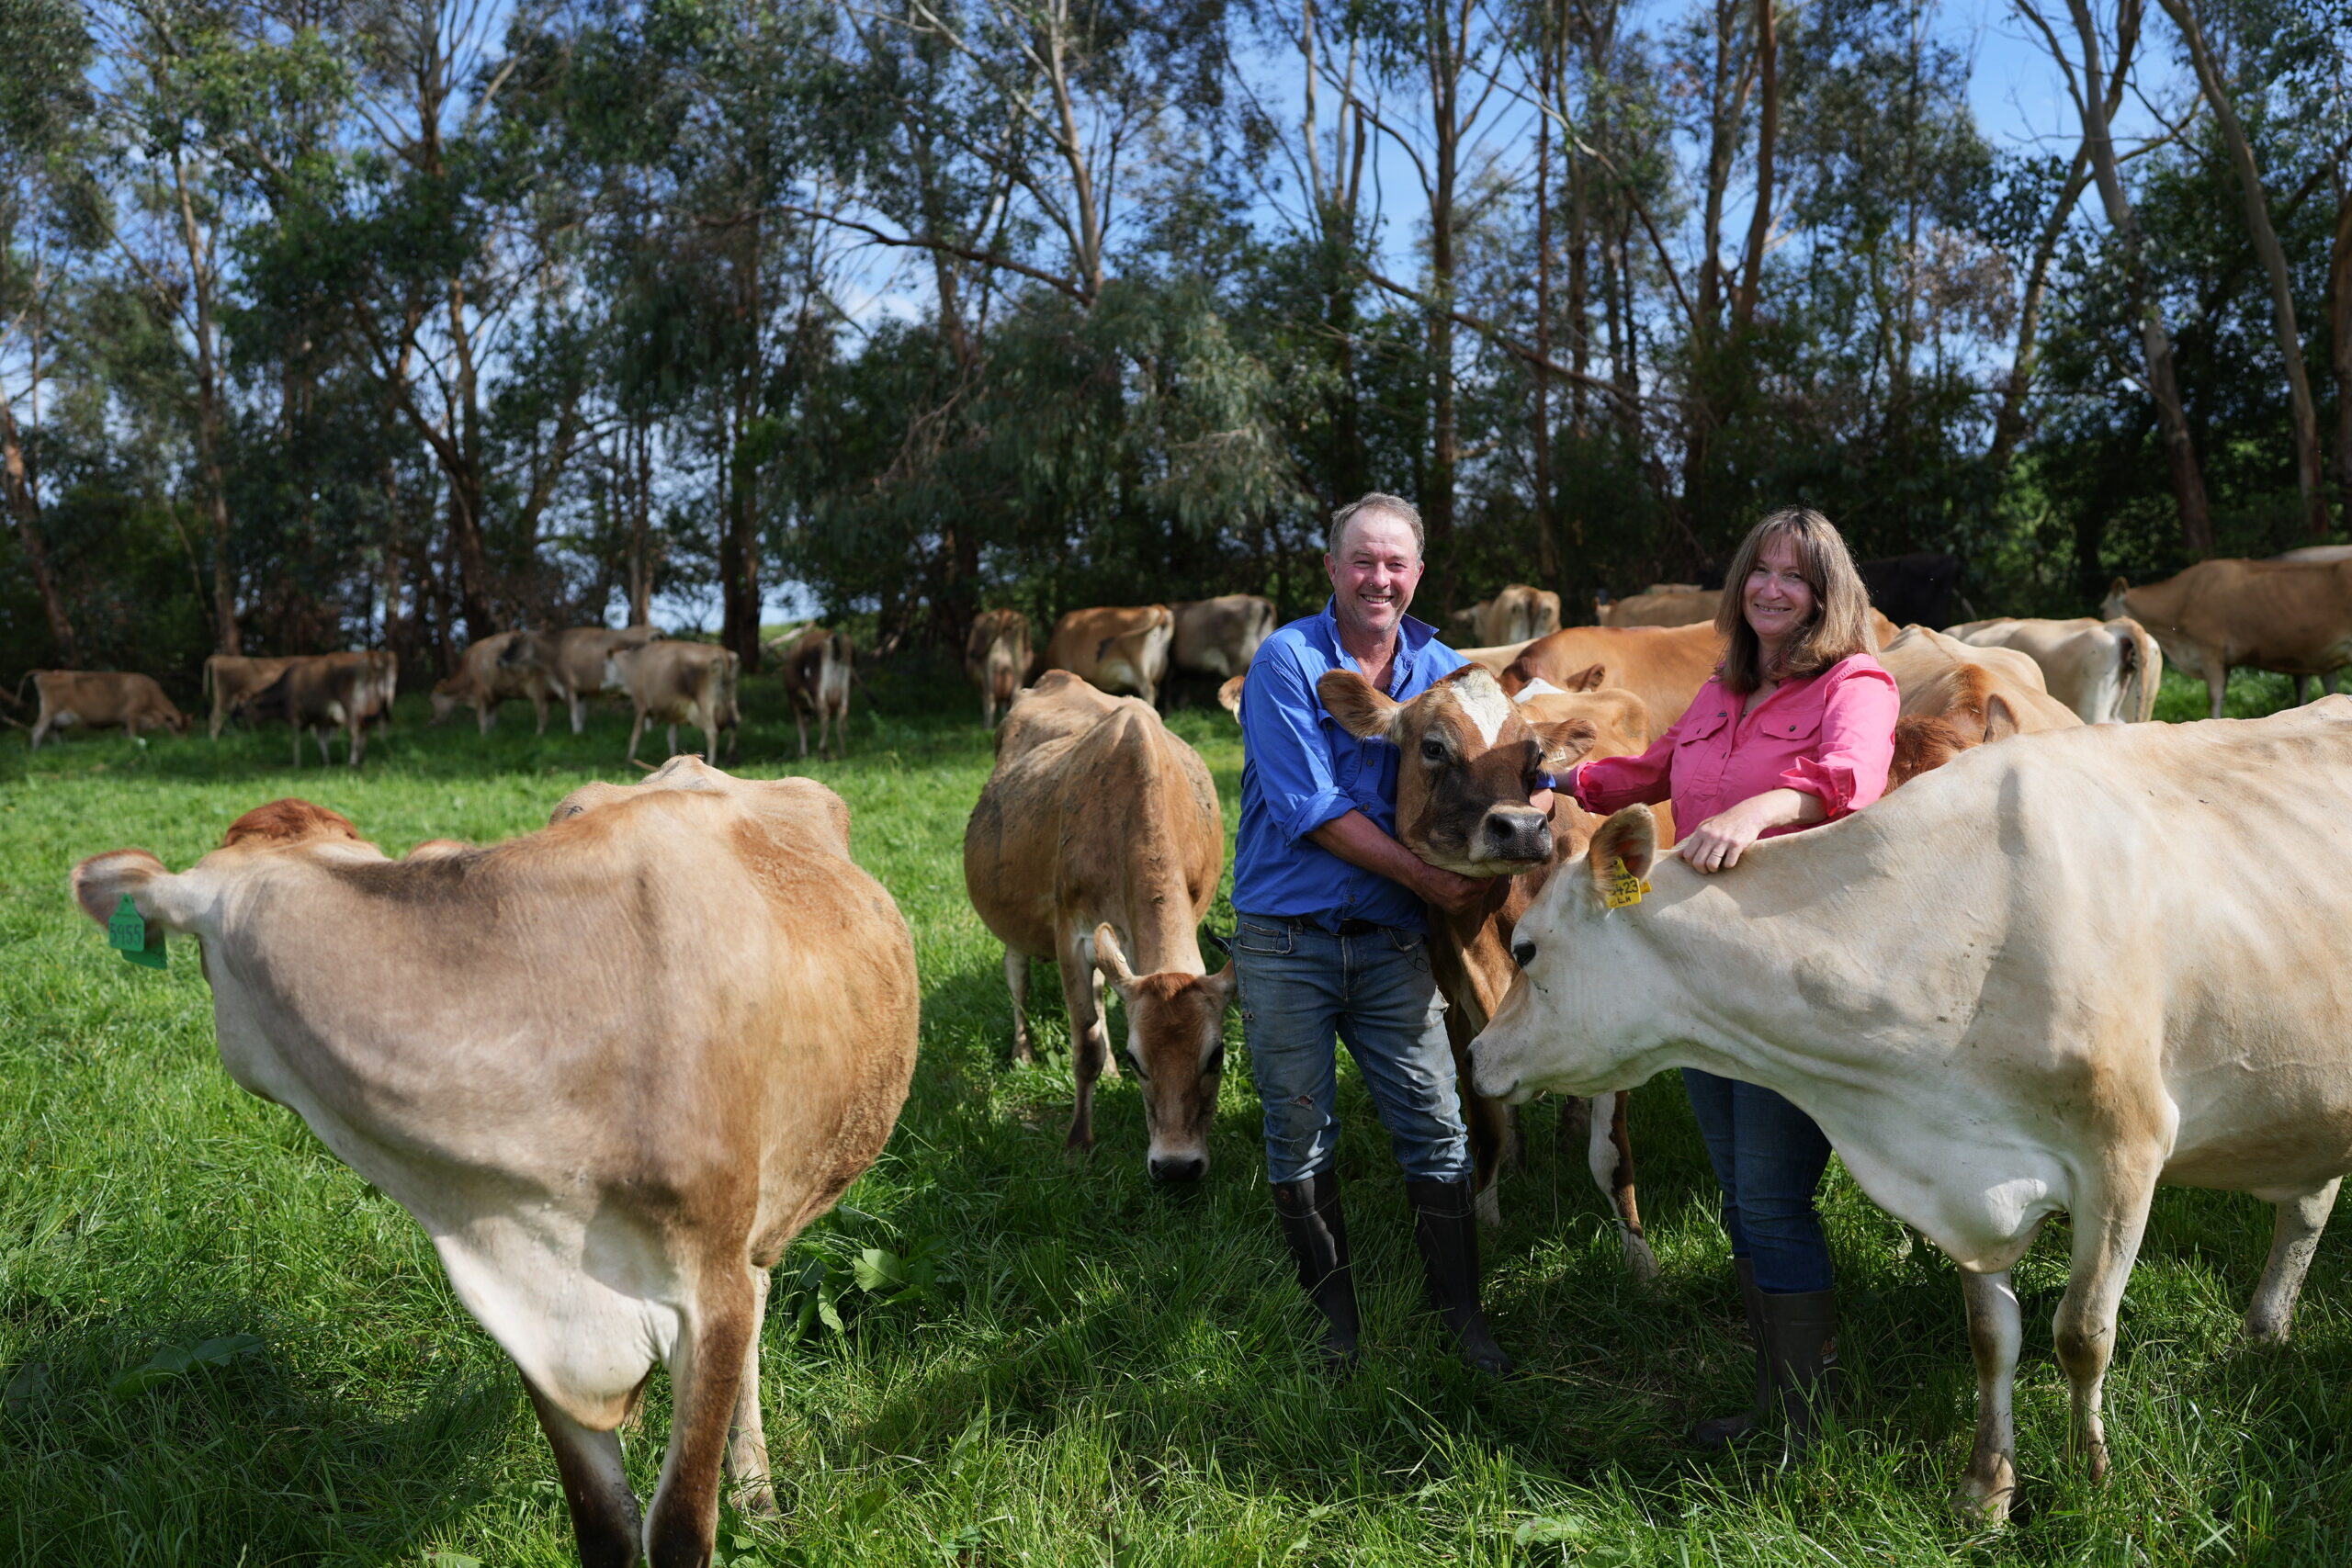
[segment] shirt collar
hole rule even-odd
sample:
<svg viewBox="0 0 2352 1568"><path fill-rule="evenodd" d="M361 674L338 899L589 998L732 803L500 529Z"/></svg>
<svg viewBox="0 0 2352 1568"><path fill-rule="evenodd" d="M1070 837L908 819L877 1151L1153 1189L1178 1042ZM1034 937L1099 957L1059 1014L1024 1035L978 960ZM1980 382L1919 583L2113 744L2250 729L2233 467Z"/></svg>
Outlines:
<svg viewBox="0 0 2352 1568"><path fill-rule="evenodd" d="M1389 695L1411 679L1420 655L1436 634L1435 626L1407 615L1400 616L1397 654L1392 664ZM1335 597L1328 597L1318 619L1336 658L1346 667L1363 674L1361 664L1345 648L1340 638L1335 609Z"/></svg>

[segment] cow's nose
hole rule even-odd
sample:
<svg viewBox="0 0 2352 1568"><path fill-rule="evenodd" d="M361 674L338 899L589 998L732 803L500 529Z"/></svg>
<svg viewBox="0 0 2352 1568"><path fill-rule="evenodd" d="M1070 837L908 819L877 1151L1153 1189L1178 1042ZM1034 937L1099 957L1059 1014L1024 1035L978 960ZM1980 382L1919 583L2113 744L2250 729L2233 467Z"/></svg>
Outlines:
<svg viewBox="0 0 2352 1568"><path fill-rule="evenodd" d="M1551 858L1552 844L1547 818L1531 808L1513 811L1497 810L1489 813L1483 827L1491 858L1518 861L1543 861Z"/></svg>
<svg viewBox="0 0 2352 1568"><path fill-rule="evenodd" d="M1197 1181L1204 1175L1208 1163L1204 1155L1161 1156L1154 1155L1148 1161L1150 1176L1157 1181L1171 1183Z"/></svg>

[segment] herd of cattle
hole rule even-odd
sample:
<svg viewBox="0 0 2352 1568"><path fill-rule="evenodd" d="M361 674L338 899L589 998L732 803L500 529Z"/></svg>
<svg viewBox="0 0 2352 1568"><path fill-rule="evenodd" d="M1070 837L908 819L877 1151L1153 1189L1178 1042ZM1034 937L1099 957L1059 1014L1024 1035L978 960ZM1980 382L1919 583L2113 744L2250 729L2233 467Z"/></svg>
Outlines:
<svg viewBox="0 0 2352 1568"><path fill-rule="evenodd" d="M1506 589L1483 626L1532 634L1470 649L1467 668L1402 705L1345 671L1317 682L1335 723L1400 748L1399 832L1424 860L1490 882L1483 908L1430 920L1487 1218L1514 1156L1517 1103L1539 1089L1576 1093L1564 1118L1615 1218L1629 1270L1656 1274L1638 1211L1625 1094L1664 1066L1701 1061L1814 1104L1866 1191L1964 1265L1981 1397L1969 1498L1998 1517L2015 1486L2009 1392L2019 1333L2007 1271L2048 1213L2072 1211L2076 1258L2056 1337L2094 1470L2105 1465L2098 1393L2151 1190L2165 1180L2254 1192L2278 1206L2277 1236L2247 1331L2279 1337L2352 1148L2352 1059L2335 985L2277 935L2292 919L2352 912L2352 851L2339 829L2352 766L2352 700L2237 727L2147 725L2164 658L2220 682L2233 662L2323 676L2352 658L2352 561L2211 562L2149 590L2119 589L2115 619L1876 625L1903 699L1893 793L1848 829L1758 844L1738 875L1701 880L1658 854L1673 829L1645 807L1602 820L1528 798L1532 773L1645 749L1684 713L1721 654L1712 622L1541 628L1545 595ZM771 1266L880 1152L906 1095L918 1036L914 948L890 893L850 858L846 806L811 780L749 781L677 755L634 786L579 789L538 832L487 847L434 840L391 860L338 815L296 800L256 808L186 874L130 849L84 861L73 890L93 920L202 939L223 1062L240 1085L300 1113L327 1145L424 1224L459 1298L519 1366L559 1467L585 1562L707 1562L723 1467L747 1506L773 1506L758 1393L759 1334ZM1103 990L1117 990L1157 1180L1205 1177L1236 971L1208 968L1200 931L1224 873L1225 829L1214 780L1150 701L1172 667L1218 678L1235 708L1273 606L1245 599L1074 612L1036 655L1017 614L983 616L966 660L998 740L964 843L967 896L1003 949L1014 1055L1029 1056L1029 965L1054 962L1069 1013L1076 1095L1068 1144L1091 1148L1095 1085L1119 1073ZM706 646L595 629L491 638L436 694L438 716L516 696L546 710L616 684L647 722L695 723L711 747L735 724L735 660ZM211 669L216 726L236 706L345 727L355 759L390 695L390 660L364 653ZM854 673L847 637L812 627L777 649L797 712L836 747ZM658 1491L640 1519L615 1434L657 1360L671 1370L675 1416ZM94 722L83 676L43 674L41 723ZM1607 908L1598 887L1619 870L1657 878L1642 908Z"/></svg>

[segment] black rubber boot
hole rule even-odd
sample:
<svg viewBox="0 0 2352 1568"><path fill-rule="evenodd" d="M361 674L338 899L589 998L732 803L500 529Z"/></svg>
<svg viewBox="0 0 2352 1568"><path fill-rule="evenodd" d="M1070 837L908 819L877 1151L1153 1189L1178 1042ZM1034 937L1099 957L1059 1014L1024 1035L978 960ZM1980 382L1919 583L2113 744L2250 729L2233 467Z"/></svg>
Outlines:
<svg viewBox="0 0 2352 1568"><path fill-rule="evenodd" d="M1771 1415L1774 1388L1773 1366L1768 1352L1762 1293L1756 1284L1751 1260L1735 1258L1734 1266L1746 1313L1755 1356L1755 1399L1750 1410L1697 1421L1690 1431L1691 1441L1699 1447L1714 1450L1745 1437Z"/></svg>
<svg viewBox="0 0 2352 1568"><path fill-rule="evenodd" d="M1344 1370L1357 1361L1360 1319L1352 1279L1351 1261L1336 1170L1327 1170L1298 1182L1272 1184L1272 1191L1285 1238L1295 1261L1299 1283L1327 1322L1318 1347L1330 1370Z"/></svg>
<svg viewBox="0 0 2352 1568"><path fill-rule="evenodd" d="M1760 1293L1764 1327L1764 1342L1786 1427L1786 1463L1799 1462L1807 1455L1837 1400L1838 1391L1836 1296L1833 1291L1790 1293Z"/></svg>
<svg viewBox="0 0 2352 1568"><path fill-rule="evenodd" d="M1515 1371L1515 1362L1494 1342L1478 1300L1479 1252L1472 1181L1467 1178L1453 1181L1406 1181L1406 1190L1415 1214L1417 1241L1424 1262L1429 1299L1457 1339L1463 1359L1478 1371L1504 1378Z"/></svg>

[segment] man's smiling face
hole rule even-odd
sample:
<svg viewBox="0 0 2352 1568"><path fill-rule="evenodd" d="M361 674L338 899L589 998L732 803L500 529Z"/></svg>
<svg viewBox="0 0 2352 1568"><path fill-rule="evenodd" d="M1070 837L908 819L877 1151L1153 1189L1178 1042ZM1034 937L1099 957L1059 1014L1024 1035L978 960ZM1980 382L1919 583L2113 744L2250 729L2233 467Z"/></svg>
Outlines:
<svg viewBox="0 0 2352 1568"><path fill-rule="evenodd" d="M1403 519L1386 512L1367 509L1350 519L1342 536L1340 553L1323 558L1334 594L1334 612L1342 627L1361 640L1384 640L1395 634L1410 604L1424 567L1412 527Z"/></svg>

